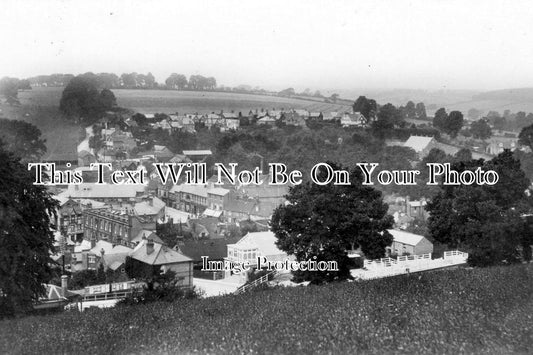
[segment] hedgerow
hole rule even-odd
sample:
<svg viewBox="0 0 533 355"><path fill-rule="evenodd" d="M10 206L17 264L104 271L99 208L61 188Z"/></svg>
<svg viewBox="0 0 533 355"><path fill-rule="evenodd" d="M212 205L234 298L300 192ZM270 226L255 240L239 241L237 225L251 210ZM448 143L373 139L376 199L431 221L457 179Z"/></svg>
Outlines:
<svg viewBox="0 0 533 355"><path fill-rule="evenodd" d="M269 289L264 291L197 300L183 299L173 303L159 302L129 307L89 310L83 313L70 312L44 317L35 316L0 322L0 353L269 353L273 354L326 353L474 353L502 354L506 353L532 353L533 349L533 268L530 264L482 269L461 269L410 275L372 281L339 283L320 286Z"/></svg>

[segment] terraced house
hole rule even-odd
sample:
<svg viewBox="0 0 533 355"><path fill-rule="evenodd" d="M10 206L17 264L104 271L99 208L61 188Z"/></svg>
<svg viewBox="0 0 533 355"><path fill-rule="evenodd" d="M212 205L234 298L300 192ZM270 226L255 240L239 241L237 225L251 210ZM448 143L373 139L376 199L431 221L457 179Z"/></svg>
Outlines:
<svg viewBox="0 0 533 355"><path fill-rule="evenodd" d="M144 230L155 230L156 226L156 221L138 216L133 211L121 211L110 209L88 209L83 212L83 218L85 230L84 235L84 239L88 240L92 243L103 240L116 244L121 244L127 246L131 246L135 245L139 235Z"/></svg>

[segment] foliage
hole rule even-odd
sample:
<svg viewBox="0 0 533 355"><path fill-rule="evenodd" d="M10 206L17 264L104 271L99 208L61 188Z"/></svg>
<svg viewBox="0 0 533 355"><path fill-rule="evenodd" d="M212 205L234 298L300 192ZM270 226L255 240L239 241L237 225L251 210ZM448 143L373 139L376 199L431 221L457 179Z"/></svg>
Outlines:
<svg viewBox="0 0 533 355"><path fill-rule="evenodd" d="M93 74L86 74L77 76L70 81L63 91L59 107L62 112L69 117L73 117L89 124L94 122L102 116L104 112L113 109L116 105L116 100L114 95L109 89L99 90L99 79Z"/></svg>
<svg viewBox="0 0 533 355"><path fill-rule="evenodd" d="M72 273L71 277L68 284L69 288L75 290L82 289L88 286L93 285L103 284L107 281L105 272L101 263L100 266L97 270L84 270Z"/></svg>
<svg viewBox="0 0 533 355"><path fill-rule="evenodd" d="M380 353L423 354L487 354L532 353L533 327L531 320L533 284L533 267L524 265L482 269L462 269L409 275L356 283L339 283L323 286L280 288L260 292L170 303L159 302L133 307L88 310L82 313L70 312L44 317L29 317L0 322L0 353L40 353L44 354L65 353L170 353L231 354L254 353L289 354L376 354Z"/></svg>
<svg viewBox="0 0 533 355"><path fill-rule="evenodd" d="M0 141L0 180L3 184L0 193L0 318L27 310L31 307L32 302L37 300L44 292L43 284L49 281L53 275L51 267L53 261L50 257L53 247L54 238L52 230L51 216L55 216L55 212L58 205L46 189L42 186L33 185L34 175L10 153L3 146Z"/></svg>
<svg viewBox="0 0 533 355"><path fill-rule="evenodd" d="M491 128L490 127L486 120L482 119L472 123L471 126L470 130L474 138L484 140L490 138L492 134Z"/></svg>
<svg viewBox="0 0 533 355"><path fill-rule="evenodd" d="M178 284L180 281L176 276L175 272L167 271L157 277L156 281L139 290L134 291L124 299L118 302L118 305L123 306L140 305L155 302L174 302L180 299L190 299L199 298L202 294L194 288L190 289L184 288Z"/></svg>
<svg viewBox="0 0 533 355"><path fill-rule="evenodd" d="M320 185L309 182L291 188L287 198L288 204L280 206L274 211L270 226L277 238L277 246L290 255L294 255L298 261L305 261L314 258L318 261L334 261L338 263L339 271L295 271L295 280L301 281L308 280L314 283L319 283L350 278L349 269L349 259L345 250L360 247L365 256L371 259L385 256L385 248L392 243L392 236L385 230L392 227L392 217L386 214L388 207L382 200L380 192L370 187L362 185L363 176L359 169L353 169L350 173L350 185ZM318 177L323 180L326 175L325 168L318 171ZM330 163L334 170L339 170L340 166Z"/></svg>
<svg viewBox="0 0 533 355"><path fill-rule="evenodd" d="M518 139L519 137L518 143L520 144L529 147L533 152L533 124L523 128L520 133Z"/></svg>
<svg viewBox="0 0 533 355"><path fill-rule="evenodd" d="M4 77L0 80L0 95L3 95L9 105L20 105L18 98L18 91L20 88L20 80L16 78Z"/></svg>
<svg viewBox="0 0 533 355"><path fill-rule="evenodd" d="M353 111L355 112L359 112L366 118L370 120L374 119L376 114L378 110L376 101L372 99L368 99L364 96L359 96L357 100L354 102L353 107Z"/></svg>
<svg viewBox="0 0 533 355"><path fill-rule="evenodd" d="M9 150L17 157L26 162L38 161L46 151L45 140L41 138L41 132L37 127L30 123L24 121L5 119L0 119L0 139L2 139L5 144L5 149Z"/></svg>
<svg viewBox="0 0 533 355"><path fill-rule="evenodd" d="M516 262L520 260L520 247L529 247L532 243L532 236L525 232L525 223L521 215L528 212L530 207L530 198L524 193L530 183L521 169L519 160L515 159L510 151L506 150L490 161L486 162L482 160L454 163L451 168L460 172L467 170L474 170L479 167L486 171L493 170L499 174L499 182L493 186L472 184L472 185L441 186L441 190L433 200L428 204L427 209L430 213L429 228L432 237L439 242L446 244L452 248L457 247L465 248L469 253L469 264L483 266Z"/></svg>
<svg viewBox="0 0 533 355"><path fill-rule="evenodd" d="M433 121L433 125L437 128L450 135L451 137L455 138L462 127L464 122L462 113L459 111L453 111L447 114L445 108L441 108L436 111Z"/></svg>

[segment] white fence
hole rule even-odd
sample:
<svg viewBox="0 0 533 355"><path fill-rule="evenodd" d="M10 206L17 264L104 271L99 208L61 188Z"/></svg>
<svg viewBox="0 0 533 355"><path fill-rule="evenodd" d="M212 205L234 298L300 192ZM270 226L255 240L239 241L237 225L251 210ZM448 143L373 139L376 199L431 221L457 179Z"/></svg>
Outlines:
<svg viewBox="0 0 533 355"><path fill-rule="evenodd" d="M466 263L469 254L459 251L446 251L443 258L431 259L431 254L427 254L403 256L396 258L385 258L373 260L365 260L363 269L357 269L351 270L352 276L357 279L373 279L405 274L415 272L424 271L458 265Z"/></svg>

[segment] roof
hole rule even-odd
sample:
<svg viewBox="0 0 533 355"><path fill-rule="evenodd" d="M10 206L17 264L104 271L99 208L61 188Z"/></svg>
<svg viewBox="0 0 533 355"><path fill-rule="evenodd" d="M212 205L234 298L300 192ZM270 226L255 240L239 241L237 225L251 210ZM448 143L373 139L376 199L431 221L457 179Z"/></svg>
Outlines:
<svg viewBox="0 0 533 355"><path fill-rule="evenodd" d="M107 255L120 254L125 253L129 253L132 249L122 245L113 245L113 244L103 240L99 240L95 245L90 251L91 254L100 255L102 250L104 251L104 256Z"/></svg>
<svg viewBox="0 0 533 355"><path fill-rule="evenodd" d="M172 219L174 224L175 223L186 223L190 217L190 213L176 209L166 206L165 209L164 216L160 219L161 223L167 223L168 219Z"/></svg>
<svg viewBox="0 0 533 355"><path fill-rule="evenodd" d="M217 218L221 216L223 212L224 211L209 209L211 208L206 208L203 213L203 215L209 217L213 217Z"/></svg>
<svg viewBox="0 0 533 355"><path fill-rule="evenodd" d="M205 185L192 185L182 184L180 185L176 185L171 188L170 192L172 193L181 192L199 196L207 198L207 186Z"/></svg>
<svg viewBox="0 0 533 355"><path fill-rule="evenodd" d="M206 155L212 155L212 154L211 150L183 150L183 154L187 156L191 156Z"/></svg>
<svg viewBox="0 0 533 355"><path fill-rule="evenodd" d="M199 240L185 240L182 245L179 245L179 248L183 254L191 258L196 261L202 261L201 256L207 256L213 260L219 260L224 259L227 255L227 245L237 243L240 238L230 238L226 239L220 238L219 239Z"/></svg>
<svg viewBox="0 0 533 355"><path fill-rule="evenodd" d="M165 203L157 197L152 197L151 202L149 201L144 201L136 203L134 207L134 210L137 215L155 215L159 213L165 206Z"/></svg>
<svg viewBox="0 0 533 355"><path fill-rule="evenodd" d="M131 242L138 243L142 242L145 239L151 238L154 242L161 244L165 244L164 243L156 233L150 230L143 229L133 238L132 238Z"/></svg>
<svg viewBox="0 0 533 355"><path fill-rule="evenodd" d="M74 248L74 252L77 253L84 251L87 251L91 249L91 242L87 240L83 239L80 244L75 246Z"/></svg>
<svg viewBox="0 0 533 355"><path fill-rule="evenodd" d="M280 250L275 244L277 240L274 233L270 231L265 232L252 232L247 234L237 242L234 246L240 249L253 249L257 248L259 252L264 256L278 255L287 253Z"/></svg>
<svg viewBox="0 0 533 355"><path fill-rule="evenodd" d="M426 148L433 139L433 137L414 136L410 136L408 140L404 143L404 147L408 147L413 149L414 150L418 153L419 153Z"/></svg>
<svg viewBox="0 0 533 355"><path fill-rule="evenodd" d="M107 184L85 183L76 185L74 184L69 185L67 189L58 195L63 197L82 198L90 198L88 199L97 198L132 198L136 197L137 193L145 190L145 186L141 185L121 185Z"/></svg>
<svg viewBox="0 0 533 355"><path fill-rule="evenodd" d="M421 241L426 238L424 236L411 233L403 231L393 229L389 229L388 231L393 237L395 242L399 242L400 243L414 246L421 242Z"/></svg>
<svg viewBox="0 0 533 355"><path fill-rule="evenodd" d="M139 244L133 251L130 256L134 259L150 265L165 265L179 263L183 263L192 262L192 259L164 245L157 243L153 243L153 251L149 254L147 248L148 240L142 240Z"/></svg>
<svg viewBox="0 0 533 355"><path fill-rule="evenodd" d="M221 196L224 196L230 192L228 191L230 190L219 187L212 187L207 190L207 193L210 194Z"/></svg>

